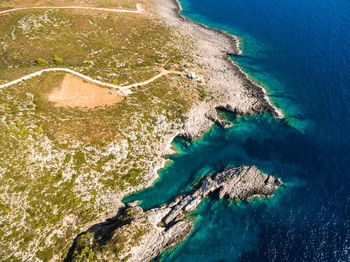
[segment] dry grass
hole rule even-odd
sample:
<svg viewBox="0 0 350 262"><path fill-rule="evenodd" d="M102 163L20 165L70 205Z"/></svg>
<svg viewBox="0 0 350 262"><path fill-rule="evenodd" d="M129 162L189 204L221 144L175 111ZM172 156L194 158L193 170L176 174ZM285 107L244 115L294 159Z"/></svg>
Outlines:
<svg viewBox="0 0 350 262"><path fill-rule="evenodd" d="M108 216L115 213L120 193L127 189L135 190L152 176L154 168L159 164L162 158L160 150L165 142L164 138L173 134L183 125L184 115L198 97L195 84L184 77L172 75L165 76L139 89L125 99L116 103L109 101L110 91L65 74L57 73L46 73L16 85L0 90L0 220L0 261L59 260L68 249L73 238L93 223L104 220ZM182 65L189 63L186 54L187 42L161 23L145 15L128 15L66 10L35 11L22 11L0 16L0 79L5 82L47 67L57 67L55 56L62 58L64 62L58 67L66 67L107 82L117 81L121 85L144 81L158 73L158 68L167 66L180 71ZM117 2L121 4L129 1L89 1L84 4L95 2L99 5ZM38 57L47 61L47 65L33 65ZM1 7L16 2L0 0ZM27 5L31 1L18 1L18 5ZM91 107L86 111L75 105ZM51 4L68 2L51 0Z"/></svg>
<svg viewBox="0 0 350 262"><path fill-rule="evenodd" d="M0 81L5 82L15 79L40 69L51 67L64 67L72 69L94 78L111 83L116 81L121 85L132 84L150 78L158 72L157 68L166 61L175 66L180 65L183 59L182 54L172 45L177 39L172 40L172 31L160 23L142 14L107 13L98 11L68 10L33 10L29 11L22 11L0 16ZM63 62L59 64L53 60L55 56L62 58ZM45 63L35 63L40 58L44 59Z"/></svg>
<svg viewBox="0 0 350 262"><path fill-rule="evenodd" d="M144 1L142 0L86 0L0 0L0 8L4 9L7 8L30 7L28 6L59 6L76 5L80 6L99 7L122 8L135 8L136 4Z"/></svg>
<svg viewBox="0 0 350 262"><path fill-rule="evenodd" d="M58 260L68 249L73 238L97 220L101 221L115 212L117 203L116 198L126 188L135 188L148 178L156 164L161 158L160 144L164 137L181 126L183 114L189 109L193 95L188 87L188 80L179 76L165 76L146 86L115 105L84 110L72 107L58 107L47 98L63 81L65 73L47 73L15 86L1 90L0 95L0 137L0 172L2 181L0 188L0 261L17 260L28 261L28 256L32 255L47 262L58 254L53 260ZM99 151L90 151L87 147L92 147Z"/></svg>

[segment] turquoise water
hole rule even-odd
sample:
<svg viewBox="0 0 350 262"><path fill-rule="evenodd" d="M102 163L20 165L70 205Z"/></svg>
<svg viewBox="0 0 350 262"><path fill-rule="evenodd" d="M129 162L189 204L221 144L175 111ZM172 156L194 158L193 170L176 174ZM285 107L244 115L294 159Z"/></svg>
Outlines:
<svg viewBox="0 0 350 262"><path fill-rule="evenodd" d="M331 1L327 0L215 0L183 0L183 14L193 20L237 34L242 39L243 57L232 57L250 76L265 85L274 103L286 113L287 120L276 120L267 115L242 118L234 122L234 127L225 130L215 126L200 140L190 144L178 138L175 143L181 153L170 157L172 161L168 167L160 172L160 179L150 188L128 197L125 201L140 199L145 209L170 201L178 194L188 191L199 177L209 172L214 172L231 165L253 164L263 171L281 178L288 185L279 190L273 198L246 203L231 203L225 200L207 199L195 213L197 222L194 230L186 241L175 249L160 255L164 261L350 261L350 224L349 217L350 187L348 166L350 162L350 15L350 2L346 0Z"/></svg>

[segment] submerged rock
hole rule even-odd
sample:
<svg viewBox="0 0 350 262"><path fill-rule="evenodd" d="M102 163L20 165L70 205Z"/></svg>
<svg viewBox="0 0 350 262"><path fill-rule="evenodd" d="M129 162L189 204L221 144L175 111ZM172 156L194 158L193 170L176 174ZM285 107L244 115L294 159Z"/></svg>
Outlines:
<svg viewBox="0 0 350 262"><path fill-rule="evenodd" d="M192 230L194 223L186 218L186 215L197 209L202 200L212 193L216 193L219 199L226 198L233 200L245 200L255 196L265 197L273 195L282 182L278 179L261 172L254 166L244 166L240 167L232 167L214 175L209 174L200 180L192 191L188 194L177 197L172 203L151 209L145 212L139 206L139 201L129 203L113 218L103 223L93 226L85 233L77 237L68 255L66 261L74 261L81 254L82 250L92 250L93 253L103 245L105 250L113 250L114 254L109 254L116 258L123 259L128 258L128 261L149 261L168 248L176 245L185 239ZM82 240L82 236L90 235L90 238ZM104 254L103 257L109 256Z"/></svg>

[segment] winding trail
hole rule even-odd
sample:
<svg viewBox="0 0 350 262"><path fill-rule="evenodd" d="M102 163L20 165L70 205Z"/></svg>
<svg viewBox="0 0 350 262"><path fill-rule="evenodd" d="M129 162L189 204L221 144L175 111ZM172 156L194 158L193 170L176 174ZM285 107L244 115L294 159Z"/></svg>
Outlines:
<svg viewBox="0 0 350 262"><path fill-rule="evenodd" d="M73 74L96 84L109 87L114 88L120 91L125 94L130 94L130 89L134 87L143 86L148 84L165 75L170 74L184 75L186 73L177 71L172 71L161 69L159 74L146 81L125 86L118 86L113 84L100 81L92 78L70 69L64 68L50 68L35 72L23 77L5 84L0 85L0 89L5 88L11 86L40 75L45 72L59 72L59 71ZM0 15L8 13L22 10L35 9L82 9L102 11L108 12L129 13L141 13L145 11L144 5L140 4L136 4L136 10L129 10L117 9L103 8L91 7L71 6L49 7L29 7L17 8L1 11L0 10Z"/></svg>
<svg viewBox="0 0 350 262"><path fill-rule="evenodd" d="M113 9L109 8L86 7L76 6L60 6L56 7L50 6L51 7L46 6L42 7L26 7L10 9L2 11L0 11L0 15L8 13L22 10L35 9L81 9L92 10L109 12L126 13L140 13L144 12L144 9L142 5L141 4L137 4L136 6L136 10Z"/></svg>
<svg viewBox="0 0 350 262"><path fill-rule="evenodd" d="M109 87L114 88L121 91L125 94L131 93L130 92L129 88L130 89L134 87L143 86L148 84L165 75L170 74L185 75L185 73L184 72L161 69L159 74L143 82L132 84L125 86L120 86L109 83L103 82L99 80L94 79L88 76L82 74L73 70L65 68L48 68L50 69L46 69L35 72L28 75L20 78L16 80L0 85L0 89L8 87L17 84L21 82L32 78L40 75L45 72L64 72L73 74L96 84Z"/></svg>

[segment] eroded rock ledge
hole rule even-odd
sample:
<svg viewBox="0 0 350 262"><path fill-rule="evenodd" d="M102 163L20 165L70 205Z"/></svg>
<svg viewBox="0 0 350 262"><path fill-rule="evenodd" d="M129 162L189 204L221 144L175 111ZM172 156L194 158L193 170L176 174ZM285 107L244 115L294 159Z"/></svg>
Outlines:
<svg viewBox="0 0 350 262"><path fill-rule="evenodd" d="M202 200L211 194L217 195L219 199L226 198L236 201L239 200L246 200L255 196L261 196L265 197L273 195L282 182L278 179L261 172L255 167L241 166L243 167L232 167L214 175L209 174L201 179L190 193L177 197L172 203L158 207L145 211L140 207L138 201L127 204L124 208L120 209L117 215L103 223L92 226L88 231L78 236L74 242L66 261L74 261L80 257L88 255L87 253L96 252L102 249L108 252L102 256L107 259L113 256L117 261L122 260L127 258L127 261L149 261L168 248L174 246L186 238L192 230L194 223L186 218L186 215L197 209Z"/></svg>

